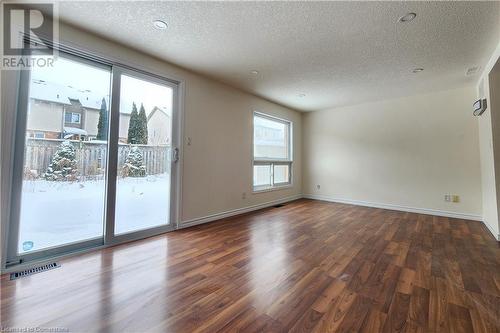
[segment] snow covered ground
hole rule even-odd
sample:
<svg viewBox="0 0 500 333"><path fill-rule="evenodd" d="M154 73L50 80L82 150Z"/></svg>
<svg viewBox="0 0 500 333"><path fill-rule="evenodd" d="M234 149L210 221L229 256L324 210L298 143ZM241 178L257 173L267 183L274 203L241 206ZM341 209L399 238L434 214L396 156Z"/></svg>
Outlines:
<svg viewBox="0 0 500 333"><path fill-rule="evenodd" d="M33 241L33 248L29 251L95 238L102 237L104 228L105 190L105 180L78 182L54 182L42 180L24 181L23 186L19 249L20 253L24 253L23 244L27 245ZM170 183L169 173L141 178L129 178L119 179L117 183L116 228L117 234L163 225L169 223Z"/></svg>

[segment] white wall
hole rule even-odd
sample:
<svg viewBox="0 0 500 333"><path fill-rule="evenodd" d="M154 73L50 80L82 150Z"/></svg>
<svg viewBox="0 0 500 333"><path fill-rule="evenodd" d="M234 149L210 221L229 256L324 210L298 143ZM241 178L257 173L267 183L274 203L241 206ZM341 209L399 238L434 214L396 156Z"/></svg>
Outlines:
<svg viewBox="0 0 500 333"><path fill-rule="evenodd" d="M477 121L472 115L471 104L476 97L473 86L460 89L376 102L304 114L303 120L303 194L321 198L387 206L422 209L437 213L450 212L466 217L479 219L482 214L480 165ZM461 199L459 203L444 202L444 194L459 194Z"/></svg>
<svg viewBox="0 0 500 333"><path fill-rule="evenodd" d="M183 205L183 219L188 220L198 217L248 205L253 205L277 199L301 194L301 114L265 101L259 98L228 88L220 89L223 87L208 80L191 80L186 95L185 136L192 138L192 146L184 146ZM294 155L293 172L294 178L292 187L284 190L252 194L252 185L253 173L252 164L253 114L254 109L259 111L292 121L294 125L293 141ZM246 192L248 198L242 201L242 192Z"/></svg>

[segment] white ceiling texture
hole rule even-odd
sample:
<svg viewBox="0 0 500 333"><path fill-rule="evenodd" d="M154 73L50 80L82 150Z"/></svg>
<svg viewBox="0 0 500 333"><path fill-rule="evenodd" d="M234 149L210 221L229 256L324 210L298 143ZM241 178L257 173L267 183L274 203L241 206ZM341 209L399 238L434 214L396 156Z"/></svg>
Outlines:
<svg viewBox="0 0 500 333"><path fill-rule="evenodd" d="M278 2L123 2L113 1L99 2L87 1L83 2L61 1L59 5L60 19L89 31L265 98L301 111L311 111L457 87L476 82L481 69L474 75L466 75L467 68L484 65L500 39L500 2ZM411 11L418 15L410 22L402 23L397 20ZM158 19L165 21L169 27L164 30L155 29L152 22ZM414 68L424 68L421 73L412 73Z"/></svg>

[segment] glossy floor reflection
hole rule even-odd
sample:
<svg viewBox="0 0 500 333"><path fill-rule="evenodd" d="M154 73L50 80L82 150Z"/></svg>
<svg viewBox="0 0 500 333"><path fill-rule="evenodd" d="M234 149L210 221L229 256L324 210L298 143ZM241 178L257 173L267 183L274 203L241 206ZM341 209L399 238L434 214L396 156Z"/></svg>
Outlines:
<svg viewBox="0 0 500 333"><path fill-rule="evenodd" d="M500 251L496 242L481 223L462 220L307 200L299 200L279 208L272 208L162 235L144 240L98 251L61 261L61 268L10 282L7 275L1 277L1 324L2 328L23 327L65 328L71 331L146 332L225 332L350 331L493 332L500 329L498 310L500 306Z"/></svg>

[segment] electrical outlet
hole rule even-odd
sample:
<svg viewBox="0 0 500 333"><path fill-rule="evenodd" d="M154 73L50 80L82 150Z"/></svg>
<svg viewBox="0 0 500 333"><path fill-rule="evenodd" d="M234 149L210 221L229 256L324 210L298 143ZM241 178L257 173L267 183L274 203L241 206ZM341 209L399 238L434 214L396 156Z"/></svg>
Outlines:
<svg viewBox="0 0 500 333"><path fill-rule="evenodd" d="M459 195L445 194L444 197L445 202L449 202L458 203L460 202L460 197Z"/></svg>
<svg viewBox="0 0 500 333"><path fill-rule="evenodd" d="M321 185L317 184L319 185L316 185L317 190L320 190L321 189Z"/></svg>

